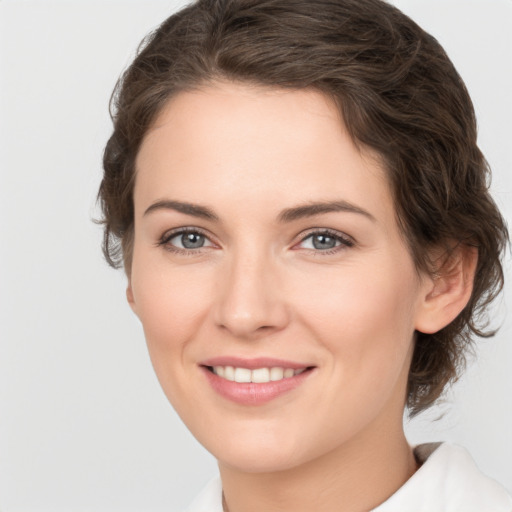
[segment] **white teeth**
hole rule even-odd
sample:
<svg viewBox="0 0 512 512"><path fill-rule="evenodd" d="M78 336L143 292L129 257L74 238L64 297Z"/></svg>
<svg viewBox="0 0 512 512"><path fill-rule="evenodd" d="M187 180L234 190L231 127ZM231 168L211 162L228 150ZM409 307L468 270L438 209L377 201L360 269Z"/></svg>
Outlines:
<svg viewBox="0 0 512 512"><path fill-rule="evenodd" d="M306 370L306 368L297 369L277 367L267 368L260 368L251 370L246 368L227 366L213 366L213 373L229 381L234 381L240 383L267 383L273 381L277 381L295 376L300 374Z"/></svg>
<svg viewBox="0 0 512 512"><path fill-rule="evenodd" d="M252 370L251 381L255 383L264 383L269 382L270 378L270 370L267 368L262 368L258 369Z"/></svg>
<svg viewBox="0 0 512 512"><path fill-rule="evenodd" d="M294 376L294 370L290 368L286 368L284 371L284 378L289 378Z"/></svg>
<svg viewBox="0 0 512 512"><path fill-rule="evenodd" d="M276 381L280 380L284 378L284 369L279 367L274 367L270 369L270 380L272 381Z"/></svg>
<svg viewBox="0 0 512 512"><path fill-rule="evenodd" d="M230 366L226 366L225 368L224 366L224 378L230 381L234 381L235 379L235 374L234 367Z"/></svg>
<svg viewBox="0 0 512 512"><path fill-rule="evenodd" d="M250 369L243 368L239 368L237 367L234 372L235 382L242 383L246 383L251 382L251 373L252 373Z"/></svg>

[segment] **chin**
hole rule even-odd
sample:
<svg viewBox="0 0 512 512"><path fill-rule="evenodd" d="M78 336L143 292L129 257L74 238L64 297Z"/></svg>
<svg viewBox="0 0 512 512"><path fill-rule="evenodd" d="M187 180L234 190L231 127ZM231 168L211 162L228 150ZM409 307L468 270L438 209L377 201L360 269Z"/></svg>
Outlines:
<svg viewBox="0 0 512 512"><path fill-rule="evenodd" d="M251 473L267 473L289 469L300 464L302 455L298 447L304 443L299 443L288 437L287 441L282 441L287 437L272 435L239 435L231 436L224 433L215 439L210 438L204 440L198 439L203 445L218 461L220 465L225 465L242 472Z"/></svg>
<svg viewBox="0 0 512 512"><path fill-rule="evenodd" d="M288 470L299 465L302 462L297 458L297 454L291 454L280 452L276 453L276 451L270 449L260 448L256 450L235 450L231 447L227 450L225 450L216 457L220 466L226 466L244 473L270 473Z"/></svg>

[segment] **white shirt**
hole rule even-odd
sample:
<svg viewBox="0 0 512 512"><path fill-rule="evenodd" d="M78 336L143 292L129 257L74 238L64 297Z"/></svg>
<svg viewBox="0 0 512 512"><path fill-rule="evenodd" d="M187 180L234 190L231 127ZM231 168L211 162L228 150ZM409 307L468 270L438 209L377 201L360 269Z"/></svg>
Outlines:
<svg viewBox="0 0 512 512"><path fill-rule="evenodd" d="M482 474L467 451L459 446L448 443L430 443L417 446L414 451L422 466L400 489L387 500L371 512L512 512L512 498L503 487L494 480ZM222 512L222 489L220 477L215 477L203 490L185 512Z"/></svg>

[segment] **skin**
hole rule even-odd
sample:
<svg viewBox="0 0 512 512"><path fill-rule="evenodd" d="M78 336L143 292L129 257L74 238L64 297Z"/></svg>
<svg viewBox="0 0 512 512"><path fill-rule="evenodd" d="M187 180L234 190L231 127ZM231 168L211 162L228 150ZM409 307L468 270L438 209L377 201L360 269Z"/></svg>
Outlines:
<svg viewBox="0 0 512 512"><path fill-rule="evenodd" d="M470 295L472 262L456 264L449 280L435 280L418 273L399 229L385 172L376 155L354 146L334 106L320 92L268 89L234 83L218 83L171 98L146 136L136 161L134 250L127 294L131 306L142 322L153 366L167 397L196 438L218 459L228 511L233 512L288 510L317 512L370 510L389 497L416 471L416 464L403 432L402 419L415 330L435 332L457 316ZM205 377L199 362L216 356L273 357L299 362L315 368L301 386L261 406L238 405L215 393ZM331 211L283 221L278 218L283 211L309 202L344 201L364 212ZM163 207L148 208L163 201L180 201L209 208L218 219L209 219ZM204 247L179 251L182 237L168 232L185 227L197 229L204 235ZM310 234L327 229L342 238L332 250L316 249Z"/></svg>

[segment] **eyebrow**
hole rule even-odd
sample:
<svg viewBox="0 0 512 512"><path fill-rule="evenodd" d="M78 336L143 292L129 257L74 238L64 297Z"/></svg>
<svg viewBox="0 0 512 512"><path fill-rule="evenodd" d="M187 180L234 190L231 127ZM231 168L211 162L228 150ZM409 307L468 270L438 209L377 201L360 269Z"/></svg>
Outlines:
<svg viewBox="0 0 512 512"><path fill-rule="evenodd" d="M360 214L375 222L376 220L374 216L367 211L344 200L335 200L337 201L314 202L299 206L285 209L279 214L278 219L281 222L291 222L300 219L317 215L334 212L346 212Z"/></svg>
<svg viewBox="0 0 512 512"><path fill-rule="evenodd" d="M281 211L277 218L279 222L284 223L292 222L300 219L333 212L343 212L354 213L362 215L373 221L376 221L375 217L367 211L344 200L335 200L337 201L314 202L285 209ZM219 218L212 209L205 206L173 200L160 200L150 205L144 212L144 216L154 211L161 210L172 210L189 215L213 221L219 221Z"/></svg>
<svg viewBox="0 0 512 512"><path fill-rule="evenodd" d="M161 210L174 210L189 215L218 222L219 218L211 209L207 207L185 202L170 200L160 200L150 205L144 212L144 216L154 211Z"/></svg>

